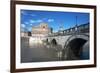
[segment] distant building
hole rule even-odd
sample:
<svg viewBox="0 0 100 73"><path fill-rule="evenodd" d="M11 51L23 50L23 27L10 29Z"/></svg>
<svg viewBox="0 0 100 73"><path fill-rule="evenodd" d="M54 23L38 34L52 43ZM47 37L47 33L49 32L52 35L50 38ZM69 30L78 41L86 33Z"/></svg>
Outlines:
<svg viewBox="0 0 100 73"><path fill-rule="evenodd" d="M28 36L28 32L21 31L21 37L25 37Z"/></svg>
<svg viewBox="0 0 100 73"><path fill-rule="evenodd" d="M26 31L21 31L21 37L31 36L36 37L44 37L49 36L47 35L52 33L52 28L49 28L48 24L46 23L39 23L41 24L37 26L33 26L31 31L30 32Z"/></svg>
<svg viewBox="0 0 100 73"><path fill-rule="evenodd" d="M29 32L21 31L21 37L31 36L31 32Z"/></svg>
<svg viewBox="0 0 100 73"><path fill-rule="evenodd" d="M31 35L29 42L31 48L32 47L34 43L39 43L37 44L41 43L39 44L46 42L48 35L49 34L53 33L52 32L52 31L51 27L50 29L47 23L41 23L37 26L33 26L32 28Z"/></svg>
<svg viewBox="0 0 100 73"><path fill-rule="evenodd" d="M48 24L46 23L40 23L40 25L38 26L33 26L32 29L31 35L34 36L39 37L43 37L48 36L48 34L52 33L52 29L48 27Z"/></svg>

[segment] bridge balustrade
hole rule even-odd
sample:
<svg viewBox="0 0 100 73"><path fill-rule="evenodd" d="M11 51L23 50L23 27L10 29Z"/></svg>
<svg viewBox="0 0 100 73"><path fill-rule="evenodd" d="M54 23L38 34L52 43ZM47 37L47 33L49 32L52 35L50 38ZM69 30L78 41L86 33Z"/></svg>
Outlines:
<svg viewBox="0 0 100 73"><path fill-rule="evenodd" d="M53 33L48 36L53 36L66 35L74 34L87 33L89 32L89 23L81 25L80 25L76 27L71 28L64 30L54 33Z"/></svg>

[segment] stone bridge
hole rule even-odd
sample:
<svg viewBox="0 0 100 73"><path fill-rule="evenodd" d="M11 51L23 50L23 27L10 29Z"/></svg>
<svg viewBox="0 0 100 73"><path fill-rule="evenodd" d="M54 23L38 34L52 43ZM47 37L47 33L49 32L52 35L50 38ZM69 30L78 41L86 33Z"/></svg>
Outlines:
<svg viewBox="0 0 100 73"><path fill-rule="evenodd" d="M61 36L62 35L50 37L47 38L48 42L53 42L51 43L56 42L55 44L61 45L63 48L65 46L70 42L74 40L80 39L82 42L82 40L89 41L89 37L88 33L83 33L85 34L74 34L70 35L72 34ZM78 43L76 42L78 41L74 42L74 43Z"/></svg>
<svg viewBox="0 0 100 73"><path fill-rule="evenodd" d="M66 30L60 31L56 33L51 34L47 37L47 41L52 44L56 46L56 45L60 45L61 47L61 52L58 53L61 55L61 59L65 60L68 59L66 60L70 59L68 60L73 59L80 59L82 55L82 59L89 59L89 25L85 24L83 25L82 25L76 28L74 28L76 27L72 28Z"/></svg>

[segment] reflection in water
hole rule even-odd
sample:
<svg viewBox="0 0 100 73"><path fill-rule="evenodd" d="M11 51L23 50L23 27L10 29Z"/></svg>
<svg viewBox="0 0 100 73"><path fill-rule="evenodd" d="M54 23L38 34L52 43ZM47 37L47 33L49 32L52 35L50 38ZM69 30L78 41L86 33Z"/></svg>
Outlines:
<svg viewBox="0 0 100 73"><path fill-rule="evenodd" d="M24 37L24 39L22 36L21 41L21 62L37 62L52 61L59 61L61 58L60 59L61 55L60 49L62 48L61 45L55 45L51 44L46 41L45 42L42 38L42 40L38 38L32 38L34 37L28 38Z"/></svg>
<svg viewBox="0 0 100 73"><path fill-rule="evenodd" d="M34 43L38 43L42 44L43 43L41 39L39 38L34 37L30 37L29 42L30 44Z"/></svg>
<svg viewBox="0 0 100 73"><path fill-rule="evenodd" d="M32 47L33 49L36 44L38 48L39 45L41 45L41 48L43 46L47 48L55 49L57 51L58 50L59 52L62 48L61 45L57 44L56 40L54 39L50 42L49 42L42 38L42 39L38 37L37 38L35 37L30 37L29 39L29 43L30 49Z"/></svg>
<svg viewBox="0 0 100 73"><path fill-rule="evenodd" d="M22 37L21 40L21 62L37 62L52 61L56 61L71 60L78 60L85 59L89 59L89 49L88 51L89 47L88 48L89 44L90 43L84 44L86 41L81 39L77 39L72 41L67 45L66 45L63 49L61 45L57 44L57 43L54 39L52 42L48 42L47 39L45 42L45 38L41 38L43 39L39 38L29 37L30 38L24 37ZM81 49L86 48L83 50Z"/></svg>

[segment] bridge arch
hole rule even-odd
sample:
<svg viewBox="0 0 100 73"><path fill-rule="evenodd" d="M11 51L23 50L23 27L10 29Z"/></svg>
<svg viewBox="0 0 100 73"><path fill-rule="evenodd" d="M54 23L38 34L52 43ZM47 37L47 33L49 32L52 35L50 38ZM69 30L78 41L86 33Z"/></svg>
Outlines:
<svg viewBox="0 0 100 73"><path fill-rule="evenodd" d="M73 35L66 40L64 48L62 52L63 52L62 57L62 59L64 59L67 60L65 59L69 60L73 60L82 59L81 56L82 58L81 54L83 49L84 44L89 41L89 36L87 35ZM88 45L90 44L86 45L86 46L90 46ZM89 49L88 47L87 49ZM88 52L87 51L87 53L88 53ZM85 58L84 57L84 59L85 59Z"/></svg>
<svg viewBox="0 0 100 73"><path fill-rule="evenodd" d="M57 45L57 42L55 38L54 37L51 41L52 46L53 45Z"/></svg>

